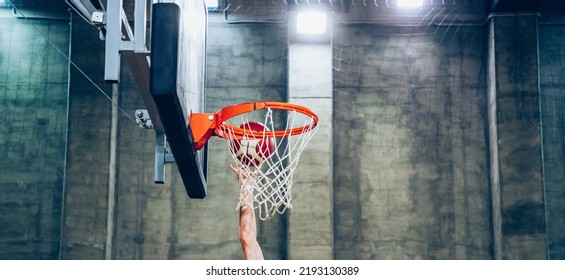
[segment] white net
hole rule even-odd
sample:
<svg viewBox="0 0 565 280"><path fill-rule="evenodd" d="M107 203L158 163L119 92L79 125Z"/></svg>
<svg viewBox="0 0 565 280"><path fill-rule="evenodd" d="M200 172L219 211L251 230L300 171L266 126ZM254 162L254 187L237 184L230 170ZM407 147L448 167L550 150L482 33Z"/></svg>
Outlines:
<svg viewBox="0 0 565 280"><path fill-rule="evenodd" d="M292 208L291 201L293 174L298 164L300 156L317 129L312 117L295 111L282 111L287 114L279 114L278 110L269 108L246 113L225 121L232 127L242 128L244 130L243 137L237 137L232 128L226 131L229 135L226 142L239 174L246 174L247 180L239 183L253 186L253 194L254 208L258 210L258 216L263 220L269 219L277 213L283 214L288 208ZM243 205L246 197L250 193L241 188L237 209ZM302 127L301 133L291 136L290 130ZM276 129L288 131L282 136L275 137ZM281 122L274 121L273 118L283 121Z"/></svg>

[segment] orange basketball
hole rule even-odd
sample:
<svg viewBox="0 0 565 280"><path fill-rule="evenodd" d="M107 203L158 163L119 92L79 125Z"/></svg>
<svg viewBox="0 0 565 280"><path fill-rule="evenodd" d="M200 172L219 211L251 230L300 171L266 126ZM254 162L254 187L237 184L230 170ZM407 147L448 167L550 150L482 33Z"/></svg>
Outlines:
<svg viewBox="0 0 565 280"><path fill-rule="evenodd" d="M275 145L273 137L268 134L269 129L259 122L247 122L240 125L240 127L246 131L251 131L243 139L239 140L235 139L231 141L231 146L237 159L242 163L249 166L259 166L263 161L271 156L275 149Z"/></svg>

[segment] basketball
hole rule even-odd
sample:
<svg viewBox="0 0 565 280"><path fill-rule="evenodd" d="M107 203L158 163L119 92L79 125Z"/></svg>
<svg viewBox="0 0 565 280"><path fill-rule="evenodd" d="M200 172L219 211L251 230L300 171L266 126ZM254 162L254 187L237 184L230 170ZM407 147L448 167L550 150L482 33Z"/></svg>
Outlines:
<svg viewBox="0 0 565 280"><path fill-rule="evenodd" d="M263 161L271 156L274 151L275 144L273 137L265 133L270 130L258 122L247 122L240 125L240 128L244 129L247 131L254 131L255 137L251 135L240 140L232 140L231 145L237 160L246 165L251 166L259 166Z"/></svg>

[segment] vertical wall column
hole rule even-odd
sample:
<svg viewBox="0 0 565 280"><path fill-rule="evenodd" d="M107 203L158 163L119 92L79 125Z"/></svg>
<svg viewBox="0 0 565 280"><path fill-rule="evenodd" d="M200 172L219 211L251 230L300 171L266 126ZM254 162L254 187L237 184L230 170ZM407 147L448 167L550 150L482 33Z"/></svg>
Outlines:
<svg viewBox="0 0 565 280"><path fill-rule="evenodd" d="M492 203L494 252L494 259L547 259L545 208L544 204L540 120L540 102L537 15L504 14L492 17L489 28L489 65L488 70L489 104L489 125Z"/></svg>
<svg viewBox="0 0 565 280"><path fill-rule="evenodd" d="M69 111L68 136L65 183L64 192L64 212L61 232L61 259L104 259L107 234L108 185L110 158L111 118L111 103L99 91L110 92L112 87L102 82L94 85L88 76L100 82L105 65L98 63L101 58L97 55L105 53L103 42L98 37L98 31L79 17L72 17L71 59L77 67L70 67L69 75ZM76 69L85 69L80 71Z"/></svg>
<svg viewBox="0 0 565 280"><path fill-rule="evenodd" d="M119 97L119 93L120 91L118 83L112 83L112 103L111 115L109 159L108 182L108 197L107 195L108 202L106 226L105 260L111 260L113 257L113 248L116 217L117 176L117 163L118 121L119 109L118 111Z"/></svg>
<svg viewBox="0 0 565 280"><path fill-rule="evenodd" d="M288 67L288 102L303 105L312 109L320 117L319 129L303 153L294 175L292 208L289 219L288 254L289 259L333 259L333 196L332 107L333 86L332 81L332 53L331 30L328 31L328 41L305 43L294 38L293 24L289 24Z"/></svg>

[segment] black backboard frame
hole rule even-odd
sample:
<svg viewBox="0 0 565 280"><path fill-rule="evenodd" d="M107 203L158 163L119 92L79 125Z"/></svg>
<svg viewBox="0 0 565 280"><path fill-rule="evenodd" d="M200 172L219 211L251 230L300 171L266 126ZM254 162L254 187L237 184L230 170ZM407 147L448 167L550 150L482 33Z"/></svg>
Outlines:
<svg viewBox="0 0 565 280"><path fill-rule="evenodd" d="M188 32L182 29L183 9L174 3L154 3L152 9L151 45L150 90L151 94L162 122L166 137L187 193L190 198L202 198L206 197L207 182L206 178L208 149L207 145L199 151L195 149L192 131L190 127L188 118L191 112L191 108L187 108L183 105L185 101L180 99L184 93L179 92L177 73L179 64L179 48L181 32ZM201 98L205 98L204 91Z"/></svg>

